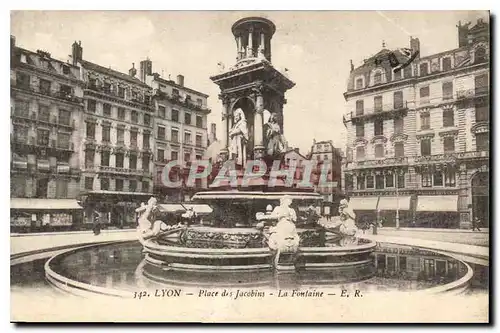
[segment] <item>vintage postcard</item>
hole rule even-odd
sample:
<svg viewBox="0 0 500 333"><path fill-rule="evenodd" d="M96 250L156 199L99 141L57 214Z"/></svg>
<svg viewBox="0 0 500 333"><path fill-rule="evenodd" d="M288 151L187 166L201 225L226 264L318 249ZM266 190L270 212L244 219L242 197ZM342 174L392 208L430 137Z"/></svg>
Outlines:
<svg viewBox="0 0 500 333"><path fill-rule="evenodd" d="M10 236L11 322L102 322L399 323L489 323L490 157L490 12L479 11L11 11L10 49Z"/></svg>

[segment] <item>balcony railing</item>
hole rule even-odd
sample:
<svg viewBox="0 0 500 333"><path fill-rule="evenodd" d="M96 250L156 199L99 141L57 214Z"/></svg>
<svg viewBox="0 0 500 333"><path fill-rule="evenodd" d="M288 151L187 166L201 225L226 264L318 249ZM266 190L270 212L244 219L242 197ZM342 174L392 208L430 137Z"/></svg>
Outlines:
<svg viewBox="0 0 500 333"><path fill-rule="evenodd" d="M24 84L16 84L15 87L24 90L31 92L36 93L55 98L75 103L83 103L83 99L75 96L73 92L63 91L54 91L50 89L42 88L38 86L33 85L29 85L22 83Z"/></svg>
<svg viewBox="0 0 500 333"><path fill-rule="evenodd" d="M406 110L408 107L408 102L406 101L401 101L401 102L389 104L383 104L383 105L371 108L367 108L359 109L352 113L352 118L361 117L366 117L375 115L387 112L390 112Z"/></svg>
<svg viewBox="0 0 500 333"><path fill-rule="evenodd" d="M355 162L357 167L364 167L385 166L400 165L404 165L408 164L408 158L406 157L391 157L393 158L389 158L370 160L363 160L353 161Z"/></svg>
<svg viewBox="0 0 500 333"><path fill-rule="evenodd" d="M154 92L154 97L161 99L165 99L178 105L187 107L191 109L197 111L208 112L212 111L210 109L202 105L200 105L188 99L183 100L181 96L179 95L170 95L158 89Z"/></svg>
<svg viewBox="0 0 500 333"><path fill-rule="evenodd" d="M137 176L148 175L152 172L146 170L138 169L122 168L118 167L106 166L99 165L101 166L98 166L97 171L101 173L111 173L125 175L130 175Z"/></svg>
<svg viewBox="0 0 500 333"><path fill-rule="evenodd" d="M487 96L489 93L489 87L477 87L474 89L470 89L458 90L456 94L457 95L457 99L467 99L476 97Z"/></svg>

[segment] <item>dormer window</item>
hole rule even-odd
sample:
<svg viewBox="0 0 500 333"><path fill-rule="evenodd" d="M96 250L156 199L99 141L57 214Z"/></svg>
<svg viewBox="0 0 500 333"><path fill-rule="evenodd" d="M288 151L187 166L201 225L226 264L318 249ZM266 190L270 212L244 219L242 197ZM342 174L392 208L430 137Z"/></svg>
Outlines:
<svg viewBox="0 0 500 333"><path fill-rule="evenodd" d="M374 74L374 84L378 84L382 83L382 74L379 72L378 72Z"/></svg>
<svg viewBox="0 0 500 333"><path fill-rule="evenodd" d="M478 47L475 52L474 57L475 63L484 62L486 61L486 53L485 48L481 47Z"/></svg>
<svg viewBox="0 0 500 333"><path fill-rule="evenodd" d="M429 68L428 63L424 63L420 64L420 74L421 76L428 75L429 73Z"/></svg>
<svg viewBox="0 0 500 333"><path fill-rule="evenodd" d="M402 70L400 69L393 72L393 80L400 80L402 77Z"/></svg>
<svg viewBox="0 0 500 333"><path fill-rule="evenodd" d="M66 75L70 74L70 67L66 65L64 65L62 66L63 70L63 74L67 74Z"/></svg>
<svg viewBox="0 0 500 333"><path fill-rule="evenodd" d="M355 89L362 89L364 88L363 79L361 78L357 78L359 79L356 79Z"/></svg>
<svg viewBox="0 0 500 333"><path fill-rule="evenodd" d="M449 57L445 57L447 58L443 58L442 63L442 69L443 71L447 71L451 70L451 58Z"/></svg>

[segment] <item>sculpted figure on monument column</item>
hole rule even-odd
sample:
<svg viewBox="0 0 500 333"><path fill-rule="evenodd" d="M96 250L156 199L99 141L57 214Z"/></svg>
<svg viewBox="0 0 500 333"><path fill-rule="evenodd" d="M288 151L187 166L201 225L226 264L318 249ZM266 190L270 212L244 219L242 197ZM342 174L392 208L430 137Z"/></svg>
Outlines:
<svg viewBox="0 0 500 333"><path fill-rule="evenodd" d="M249 138L248 135L248 128L246 119L243 111L240 107L234 111L234 124L229 133L230 142L229 147L230 154L231 159L235 160L236 164L243 166L246 161L246 146Z"/></svg>

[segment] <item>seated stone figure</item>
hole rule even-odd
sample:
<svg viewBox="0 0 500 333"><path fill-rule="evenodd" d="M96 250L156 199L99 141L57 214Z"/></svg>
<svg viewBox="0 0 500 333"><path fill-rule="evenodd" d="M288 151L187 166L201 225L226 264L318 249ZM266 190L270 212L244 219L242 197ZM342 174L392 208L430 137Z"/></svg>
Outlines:
<svg viewBox="0 0 500 333"><path fill-rule="evenodd" d="M147 204L142 203L140 207L136 209L136 213L140 214L138 221L138 225L137 229L139 236L139 241L143 244L145 240L153 237L158 235L161 231L167 229L167 225L160 220L154 220L154 212L156 208L157 201L154 197L150 197Z"/></svg>
<svg viewBox="0 0 500 333"><path fill-rule="evenodd" d="M338 235L338 244L341 246L355 245L358 241L356 237L356 234L358 230L355 223L356 214L354 212L349 206L348 200L343 199L340 203L339 208L339 212L340 216L333 218L332 222L326 222L321 225L327 230Z"/></svg>

